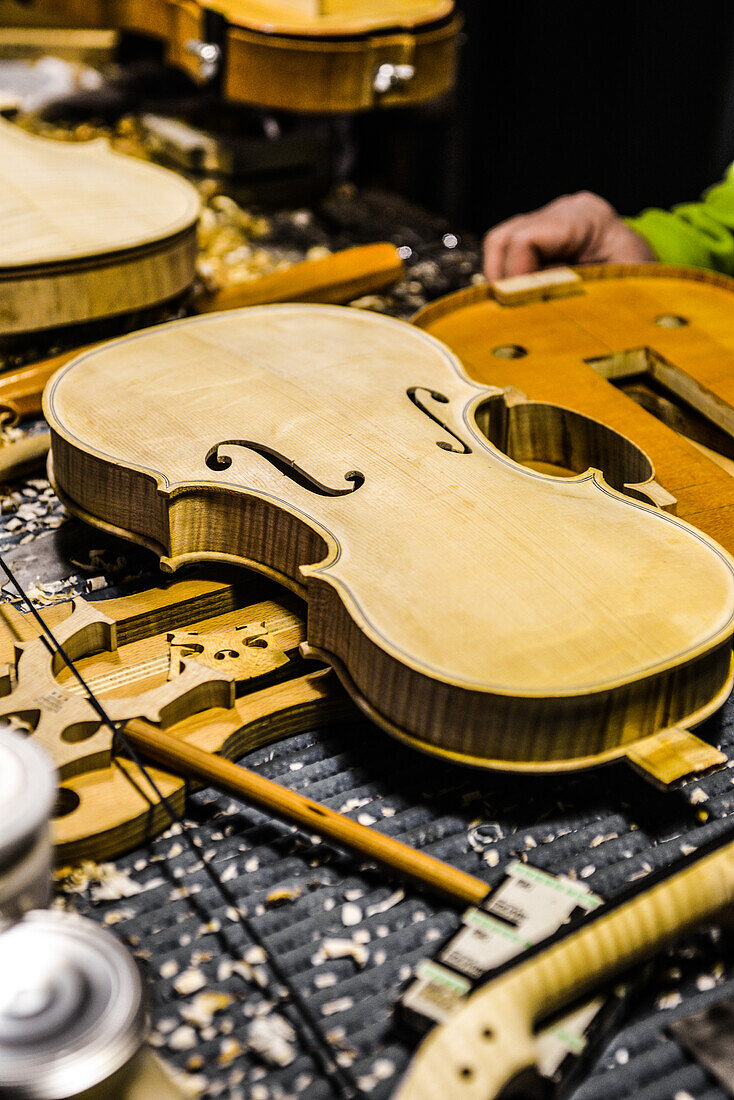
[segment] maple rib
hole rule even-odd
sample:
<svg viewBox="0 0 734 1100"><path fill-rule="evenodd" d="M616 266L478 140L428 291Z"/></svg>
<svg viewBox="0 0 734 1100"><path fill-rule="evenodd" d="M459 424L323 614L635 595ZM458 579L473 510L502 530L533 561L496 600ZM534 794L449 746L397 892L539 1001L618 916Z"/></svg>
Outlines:
<svg viewBox="0 0 734 1100"><path fill-rule="evenodd" d="M0 339L7 342L37 331L45 332L159 307L181 296L194 280L197 245L196 228L200 205L197 191L184 179L161 167L112 151L104 140L74 144L38 137L0 118L0 216L5 230L0 245Z"/></svg>

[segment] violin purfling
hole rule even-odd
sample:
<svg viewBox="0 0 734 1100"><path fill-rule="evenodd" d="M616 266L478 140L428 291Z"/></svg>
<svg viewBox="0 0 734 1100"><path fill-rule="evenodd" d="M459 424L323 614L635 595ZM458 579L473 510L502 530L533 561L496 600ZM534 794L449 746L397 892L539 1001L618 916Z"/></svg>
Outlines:
<svg viewBox="0 0 734 1100"><path fill-rule="evenodd" d="M470 381L457 358L434 338L402 322L342 307L279 304L189 319L120 339L81 355L53 377L43 405L51 429L54 484L71 510L92 523L154 548L167 571L206 559L240 563L279 579L308 600L305 652L331 663L354 700L383 728L420 748L476 765L538 770L591 766L625 755L655 775L655 760L669 745L682 773L723 760L720 754L686 731L721 705L732 687L731 636L734 629L734 561L715 541L645 499L644 462L633 459L611 487L596 469L566 479L517 464L491 442L515 397ZM593 430L596 422L577 416L575 430Z"/></svg>

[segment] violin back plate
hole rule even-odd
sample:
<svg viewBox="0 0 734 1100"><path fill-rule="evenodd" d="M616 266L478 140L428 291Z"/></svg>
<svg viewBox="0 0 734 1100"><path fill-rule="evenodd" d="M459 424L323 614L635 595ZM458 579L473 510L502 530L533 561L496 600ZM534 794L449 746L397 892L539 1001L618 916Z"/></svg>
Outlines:
<svg viewBox="0 0 734 1100"><path fill-rule="evenodd" d="M0 219L4 228L0 244L0 282L3 303L0 312L0 338L89 321L157 305L181 294L194 279L199 198L194 188L171 171L111 151L105 142L69 143L38 137L0 119Z"/></svg>
<svg viewBox="0 0 734 1100"><path fill-rule="evenodd" d="M353 697L384 727L424 747L476 763L597 763L641 738L701 719L730 687L729 640L734 629L734 565L717 544L678 518L611 489L596 470L565 479L523 467L489 443L475 419L488 406L506 406L503 392L471 383L454 354L431 337L401 322L339 307L285 305L260 307L186 320L118 340L80 356L55 376L45 394L45 412L51 428L54 478L60 494L78 514L156 548L168 568L208 558L243 562L281 579L308 599L307 646L334 666Z"/></svg>

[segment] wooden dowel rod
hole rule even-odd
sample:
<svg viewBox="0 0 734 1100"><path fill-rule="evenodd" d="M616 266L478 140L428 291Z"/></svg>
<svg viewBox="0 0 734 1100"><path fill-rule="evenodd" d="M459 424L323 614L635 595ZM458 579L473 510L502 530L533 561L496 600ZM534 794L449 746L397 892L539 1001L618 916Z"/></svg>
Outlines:
<svg viewBox="0 0 734 1100"><path fill-rule="evenodd" d="M392 869L432 890L466 904L477 905L487 896L488 888L484 882L445 863L350 819L324 806L214 754L202 750L177 738L142 719L135 719L124 724L125 736L141 754L177 774L194 779L270 812L277 817L293 823L333 840L339 844Z"/></svg>
<svg viewBox="0 0 734 1100"><path fill-rule="evenodd" d="M380 242L346 249L318 259L299 262L281 271L277 271L243 283L226 287L208 296L202 296L193 307L197 313L216 311L277 302L310 302L340 304L383 288L397 281L404 273L404 267L394 245L384 242Z"/></svg>
<svg viewBox="0 0 734 1100"><path fill-rule="evenodd" d="M44 387L53 374L61 367L83 352L98 345L93 344L76 348L22 367L6 375L0 376L0 418L18 420L41 414L41 398Z"/></svg>

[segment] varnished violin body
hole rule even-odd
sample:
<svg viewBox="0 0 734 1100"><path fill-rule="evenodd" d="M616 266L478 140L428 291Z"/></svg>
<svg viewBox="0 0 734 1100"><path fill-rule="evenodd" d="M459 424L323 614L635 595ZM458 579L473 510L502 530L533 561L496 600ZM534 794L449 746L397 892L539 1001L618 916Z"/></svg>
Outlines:
<svg viewBox="0 0 734 1100"><path fill-rule="evenodd" d="M383 727L419 747L473 764L536 769L587 766L625 755L654 772L649 762L671 738L682 742L680 775L722 758L685 731L722 703L731 686L730 636L734 630L734 564L710 538L645 500L644 464L638 455L613 489L596 470L568 479L524 468L487 441L510 407L505 393L472 383L447 347L402 322L343 308L295 305L258 307L169 324L84 353L56 375L45 392L44 409L52 432L53 480L63 500L81 517L155 548L167 570L201 559L239 562L279 578L309 601L305 651L330 662L358 704Z"/></svg>
<svg viewBox="0 0 734 1100"><path fill-rule="evenodd" d="M266 107L303 111L352 111L420 102L444 93L453 84L460 21L452 0L277 0L214 0L205 4L197 0L35 0L22 6L15 0L1 0L0 22L48 25L111 28L151 35L164 41L167 60L202 83L216 76L225 97Z"/></svg>

